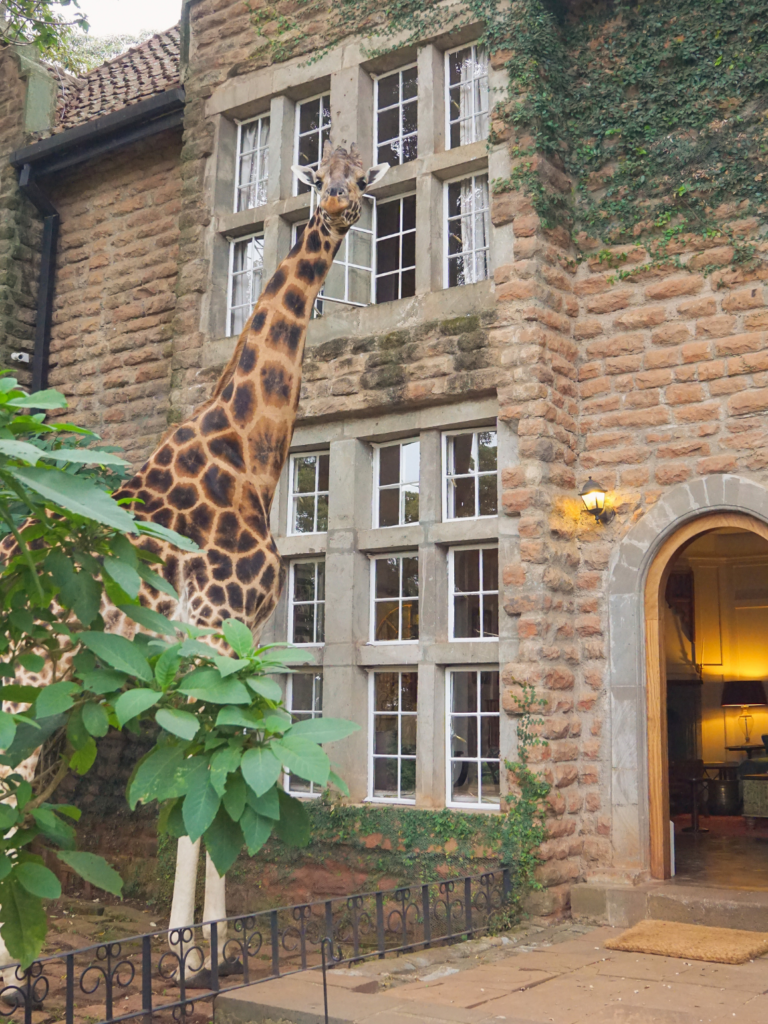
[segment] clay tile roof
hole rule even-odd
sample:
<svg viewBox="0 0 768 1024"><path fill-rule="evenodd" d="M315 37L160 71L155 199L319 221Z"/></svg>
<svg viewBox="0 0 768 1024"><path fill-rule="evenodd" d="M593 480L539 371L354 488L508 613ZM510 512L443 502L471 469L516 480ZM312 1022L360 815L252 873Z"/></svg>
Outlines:
<svg viewBox="0 0 768 1024"><path fill-rule="evenodd" d="M179 26L157 34L93 70L73 83L61 84L54 133L66 130L173 88L180 84L179 71Z"/></svg>

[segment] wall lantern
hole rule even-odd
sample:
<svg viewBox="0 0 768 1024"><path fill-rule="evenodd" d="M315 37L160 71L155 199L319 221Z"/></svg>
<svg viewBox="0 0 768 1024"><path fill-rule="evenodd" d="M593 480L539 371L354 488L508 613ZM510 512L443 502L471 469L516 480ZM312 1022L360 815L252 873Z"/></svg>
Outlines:
<svg viewBox="0 0 768 1024"><path fill-rule="evenodd" d="M605 525L611 522L615 515L614 510L605 508L606 491L593 480L589 479L585 484L580 493L582 499L586 510L593 515L596 521Z"/></svg>

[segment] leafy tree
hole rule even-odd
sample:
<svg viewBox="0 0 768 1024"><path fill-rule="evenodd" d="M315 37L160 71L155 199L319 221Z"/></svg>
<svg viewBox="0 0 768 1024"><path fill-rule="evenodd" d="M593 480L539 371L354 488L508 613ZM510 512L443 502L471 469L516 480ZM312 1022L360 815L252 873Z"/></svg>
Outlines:
<svg viewBox="0 0 768 1024"><path fill-rule="evenodd" d="M101 857L76 850L77 808L51 803L58 786L70 769L84 775L97 759L96 740L115 728L138 732L147 719L161 727L156 744L135 768L127 793L130 806L158 801L162 828L175 836L202 837L220 874L228 870L244 845L254 856L274 830L286 843L302 846L309 842L309 819L302 804L285 793L278 781L283 768L325 787L330 781L345 791L320 744L343 738L357 727L343 720L323 719L294 722L282 706L280 685L272 678L304 653L275 646L256 648L249 629L240 621L226 620L220 631L175 622L139 603L141 586L177 597L171 585L151 567L161 560L151 549L153 537L168 540L187 550L197 550L191 542L152 522L141 522L111 497L104 485L126 464L108 448L83 448L96 436L67 424L45 425L43 410L64 408L66 400L54 390L25 395L12 377L0 375L0 519L8 532L3 544L6 561L0 576L0 700L29 706L26 710L0 710L0 762L7 774L0 782L0 931L10 953L26 968L40 952L47 931L43 900L61 894L57 876L44 864L45 851L100 888L119 895L122 879ZM15 769L44 741L61 753L30 785ZM137 625L134 639L106 632L102 609L105 596ZM24 672L51 673L44 689L23 684ZM202 636L219 643L220 654Z"/></svg>
<svg viewBox="0 0 768 1024"><path fill-rule="evenodd" d="M65 33L75 27L86 32L88 28L87 16L79 10L78 0L3 0L0 4L0 42L29 42L44 50L55 47ZM68 19L62 12L61 8L67 8Z"/></svg>
<svg viewBox="0 0 768 1024"><path fill-rule="evenodd" d="M136 35L122 34L103 36L93 36L81 30L71 28L63 31L55 45L43 49L42 54L45 59L60 65L73 74L80 76L84 75L106 62L120 55L133 46L139 45L155 33L149 30L143 30Z"/></svg>

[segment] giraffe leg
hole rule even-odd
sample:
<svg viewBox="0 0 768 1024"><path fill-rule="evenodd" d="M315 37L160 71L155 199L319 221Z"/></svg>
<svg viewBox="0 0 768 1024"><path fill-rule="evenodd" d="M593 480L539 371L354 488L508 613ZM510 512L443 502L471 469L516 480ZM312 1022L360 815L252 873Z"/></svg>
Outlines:
<svg viewBox="0 0 768 1024"><path fill-rule="evenodd" d="M194 924L194 908L200 845L200 839L193 843L186 835L177 840L177 857L172 904L169 925L171 930L191 928ZM203 965L203 957L195 950L190 950L185 965L185 976L199 972ZM173 952L178 955L182 955L181 931L169 933L169 944ZM189 943L183 942L184 947Z"/></svg>

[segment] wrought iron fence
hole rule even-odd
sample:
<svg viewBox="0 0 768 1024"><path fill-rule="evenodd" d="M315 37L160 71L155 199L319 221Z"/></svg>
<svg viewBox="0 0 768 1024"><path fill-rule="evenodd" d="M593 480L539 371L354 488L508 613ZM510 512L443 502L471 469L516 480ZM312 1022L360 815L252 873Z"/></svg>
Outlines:
<svg viewBox="0 0 768 1024"><path fill-rule="evenodd" d="M454 942L483 933L509 900L512 884L508 867L483 874L354 895L247 914L183 928L163 930L40 958L26 970L3 968L3 986L0 990L0 1019L31 1024L38 1011L66 1024L85 1018L111 1024L143 1017L146 1024L156 1020L189 1021L198 1002L212 999L218 994L298 972L321 968L324 944L334 951L333 962L338 965Z"/></svg>

